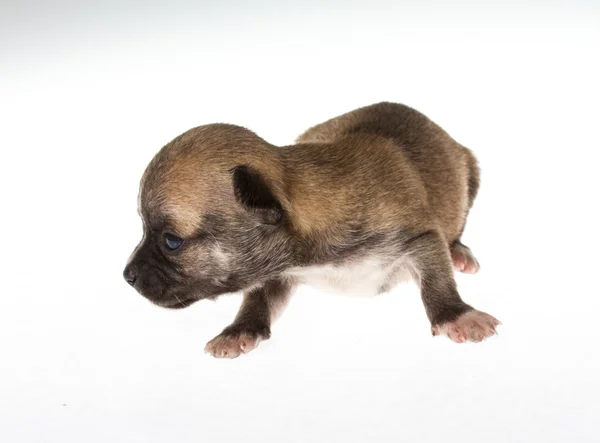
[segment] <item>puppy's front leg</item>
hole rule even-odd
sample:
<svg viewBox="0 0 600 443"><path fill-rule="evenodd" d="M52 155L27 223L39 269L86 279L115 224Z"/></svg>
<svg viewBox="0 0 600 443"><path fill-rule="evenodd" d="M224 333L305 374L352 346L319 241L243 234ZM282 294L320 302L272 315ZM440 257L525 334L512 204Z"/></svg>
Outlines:
<svg viewBox="0 0 600 443"><path fill-rule="evenodd" d="M457 291L452 269L452 263L448 247L440 234L434 231L428 231L412 239L409 243L409 253L412 257L417 279L420 285L423 302L432 327L433 336L442 334L446 335L452 340L460 343L468 341L479 342L495 333L495 328L501 323L489 314L474 309L462 301Z"/></svg>
<svg viewBox="0 0 600 443"><path fill-rule="evenodd" d="M269 338L271 324L286 306L293 288L291 282L277 279L269 281L262 286L244 293L242 304L238 313L232 324L227 327L206 345L205 352L209 353L218 358L235 358L242 353L246 353L254 349L260 341Z"/></svg>

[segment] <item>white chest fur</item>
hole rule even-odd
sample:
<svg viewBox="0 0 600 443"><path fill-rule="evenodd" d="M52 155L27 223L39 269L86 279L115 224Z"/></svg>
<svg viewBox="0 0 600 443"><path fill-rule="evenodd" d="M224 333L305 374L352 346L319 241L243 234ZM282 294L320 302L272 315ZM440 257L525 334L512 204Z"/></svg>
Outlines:
<svg viewBox="0 0 600 443"><path fill-rule="evenodd" d="M410 277L406 260L402 259L390 260L385 260L378 258L366 258L360 261L342 265L327 265L292 268L286 273L301 282L328 291L339 292L350 295L367 296L375 295L390 289L397 283Z"/></svg>

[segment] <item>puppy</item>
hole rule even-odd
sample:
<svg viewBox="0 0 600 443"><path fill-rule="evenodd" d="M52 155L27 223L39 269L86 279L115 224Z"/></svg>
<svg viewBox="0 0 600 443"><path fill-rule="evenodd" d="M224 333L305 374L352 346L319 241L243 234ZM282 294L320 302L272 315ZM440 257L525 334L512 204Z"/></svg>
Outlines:
<svg viewBox="0 0 600 443"><path fill-rule="evenodd" d="M245 128L222 123L193 128L168 143L152 160L141 178L139 204L145 233L123 272L127 282L153 303L166 308L184 308L201 299L213 299L222 294L243 291L243 302L234 322L207 344L206 351L217 357L234 358L255 348L261 340L269 338L271 324L284 308L295 287L302 283L335 290L366 295L386 292L403 279L411 276L417 281L433 335L445 335L455 342L479 342L495 333L499 320L468 305L459 297L451 266L461 272L476 273L480 266L468 247L459 241L479 186L479 170L474 155L421 113L401 104L381 103L347 113L307 130L293 146L275 147Z"/></svg>

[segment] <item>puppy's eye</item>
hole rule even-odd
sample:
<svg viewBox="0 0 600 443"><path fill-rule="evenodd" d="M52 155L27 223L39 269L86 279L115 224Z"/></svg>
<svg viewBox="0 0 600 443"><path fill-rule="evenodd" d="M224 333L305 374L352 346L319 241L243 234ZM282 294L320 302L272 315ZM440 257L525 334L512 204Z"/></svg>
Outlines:
<svg viewBox="0 0 600 443"><path fill-rule="evenodd" d="M175 250L179 248L183 242L183 239L180 238L171 234L165 234L164 237L167 248L171 250Z"/></svg>

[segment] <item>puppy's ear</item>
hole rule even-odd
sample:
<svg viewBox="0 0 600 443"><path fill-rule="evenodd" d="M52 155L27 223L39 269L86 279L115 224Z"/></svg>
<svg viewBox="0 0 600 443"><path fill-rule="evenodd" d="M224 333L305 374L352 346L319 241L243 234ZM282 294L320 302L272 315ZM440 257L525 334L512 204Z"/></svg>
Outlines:
<svg viewBox="0 0 600 443"><path fill-rule="evenodd" d="M281 205L259 172L246 165L241 165L232 169L233 175L233 186L236 198L247 210L260 216L263 223L270 224L276 224L283 218L283 210Z"/></svg>

